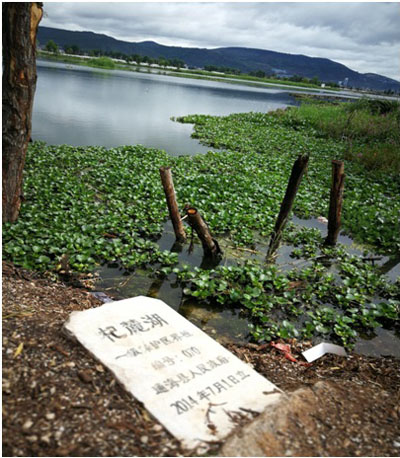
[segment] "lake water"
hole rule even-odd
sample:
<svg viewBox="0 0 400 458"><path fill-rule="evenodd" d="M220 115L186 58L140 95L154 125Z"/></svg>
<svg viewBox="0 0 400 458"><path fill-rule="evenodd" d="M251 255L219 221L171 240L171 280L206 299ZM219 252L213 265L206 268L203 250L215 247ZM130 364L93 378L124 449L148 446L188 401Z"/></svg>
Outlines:
<svg viewBox="0 0 400 458"><path fill-rule="evenodd" d="M259 112L266 112L291 105L297 105L295 99L286 92L279 89L262 89L233 84L189 79L146 73L97 69L39 60L37 65L38 77L33 114L32 139L42 140L49 144L94 145L113 147L124 145L138 144L165 150L173 155L203 153L210 149L191 138L192 126L174 122L169 118L192 114L226 115L233 113L254 111Z"/></svg>

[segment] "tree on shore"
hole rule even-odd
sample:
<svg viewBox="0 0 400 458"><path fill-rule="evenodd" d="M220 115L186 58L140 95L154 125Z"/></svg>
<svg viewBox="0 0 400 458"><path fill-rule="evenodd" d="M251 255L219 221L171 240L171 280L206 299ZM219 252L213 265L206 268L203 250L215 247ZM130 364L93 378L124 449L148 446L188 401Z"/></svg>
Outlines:
<svg viewBox="0 0 400 458"><path fill-rule="evenodd" d="M43 15L42 3L35 2L29 3L25 2L17 3L2 3L3 74L2 79L3 88L2 103L2 114L3 118L2 135L3 156L2 161L2 222L13 222L18 218L21 202L23 170L25 163L26 152L31 134L31 122L33 101L36 84L36 38L38 25Z"/></svg>
<svg viewBox="0 0 400 458"><path fill-rule="evenodd" d="M45 49L46 51L51 52L57 54L59 50L58 46L53 40L49 40L46 44Z"/></svg>
<svg viewBox="0 0 400 458"><path fill-rule="evenodd" d="M64 47L64 51L66 54L70 54L77 55L81 54L81 51L78 45L74 44L70 45L65 45Z"/></svg>

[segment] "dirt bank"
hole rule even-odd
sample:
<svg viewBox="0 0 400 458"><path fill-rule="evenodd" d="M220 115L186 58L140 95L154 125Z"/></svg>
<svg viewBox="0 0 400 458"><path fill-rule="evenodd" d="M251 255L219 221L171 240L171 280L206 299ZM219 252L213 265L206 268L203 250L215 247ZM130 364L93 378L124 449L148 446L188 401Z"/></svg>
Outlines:
<svg viewBox="0 0 400 458"><path fill-rule="evenodd" d="M90 308L102 304L85 290L55 283L3 262L3 456L167 456L188 455L173 437L118 385L106 369L91 358L81 346L69 340L60 332L62 325L72 311ZM282 441L292 442L294 446L278 449L289 451L294 456L304 453L328 456L399 456L400 449L400 360L390 357L376 358L351 355L347 358L327 355L309 367L301 366L286 359L272 347L247 344L242 346L227 344L230 350L288 393L307 388L319 393L317 414L318 420L318 436L309 437L296 430L296 425L291 422L281 434ZM334 391L321 396L324 391L314 389L316 382L327 381ZM293 352L296 356L311 343L292 342ZM216 444L212 452L218 455L220 444Z"/></svg>

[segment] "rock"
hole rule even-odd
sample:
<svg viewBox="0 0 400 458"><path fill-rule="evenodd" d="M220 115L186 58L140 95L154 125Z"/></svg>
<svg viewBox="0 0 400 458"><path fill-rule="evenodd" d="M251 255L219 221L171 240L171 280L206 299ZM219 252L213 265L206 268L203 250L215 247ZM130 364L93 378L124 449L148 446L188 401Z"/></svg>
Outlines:
<svg viewBox="0 0 400 458"><path fill-rule="evenodd" d="M221 450L220 456L320 456L324 447L316 426L316 421L313 415L317 408L319 401L318 391L326 389L330 386L325 382L318 382L312 389L304 388L297 390L288 396L282 397L278 403L267 408L260 416L237 432L233 433L227 440ZM301 438L301 441L297 441L297 437Z"/></svg>
<svg viewBox="0 0 400 458"><path fill-rule="evenodd" d="M90 294L104 303L113 302L113 299L108 296L108 295L103 292L90 292Z"/></svg>
<svg viewBox="0 0 400 458"><path fill-rule="evenodd" d="M10 394L11 392L11 385L9 380L5 379L3 379L2 382L2 389L6 394Z"/></svg>
<svg viewBox="0 0 400 458"><path fill-rule="evenodd" d="M27 439L28 441L32 443L37 441L38 439L39 438L35 435L30 435L32 436L28 436Z"/></svg>
<svg viewBox="0 0 400 458"><path fill-rule="evenodd" d="M148 442L148 436L142 436L140 439L143 444L147 444Z"/></svg>
<svg viewBox="0 0 400 458"><path fill-rule="evenodd" d="M23 431L26 431L30 429L33 424L34 423L30 420L27 420L23 425L22 427Z"/></svg>
<svg viewBox="0 0 400 458"><path fill-rule="evenodd" d="M42 435L40 438L41 442L44 442L46 444L50 444L50 441L51 435L49 432L48 434Z"/></svg>
<svg viewBox="0 0 400 458"><path fill-rule="evenodd" d="M85 383L90 383L92 382L92 378L91 374L89 370L82 370L78 372L78 376L82 382L83 381Z"/></svg>
<svg viewBox="0 0 400 458"><path fill-rule="evenodd" d="M45 416L47 420L54 420L56 415L55 414L51 412L52 413L47 413Z"/></svg>

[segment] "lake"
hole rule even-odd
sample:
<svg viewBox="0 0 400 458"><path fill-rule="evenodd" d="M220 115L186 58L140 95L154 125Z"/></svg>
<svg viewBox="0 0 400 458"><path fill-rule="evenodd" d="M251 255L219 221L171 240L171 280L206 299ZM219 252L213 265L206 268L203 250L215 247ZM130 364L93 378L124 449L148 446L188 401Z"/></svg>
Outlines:
<svg viewBox="0 0 400 458"><path fill-rule="evenodd" d="M101 70L63 64L38 61L38 80L34 106L32 139L45 141L50 144L95 145L114 147L126 144L140 144L165 150L173 155L202 153L210 149L191 138L192 126L174 122L169 118L190 114L226 115L231 113L255 111L266 112L298 104L287 91L279 89L262 89L227 83L171 77L156 74ZM151 269L137 269L133 272L126 271L115 264L98 266L96 287L101 292L105 291L113 297L119 299L143 295L160 298L188 319L196 324L209 334L242 342L249 338L247 321L238 308L223 307L219 304L195 300L183 294L182 286L173 272L162 279L156 277ZM399 356L398 335L392 330L378 328L356 341L355 351L373 356L384 354ZM212 267L205 264L200 243L194 244L191 251L174 246L175 238L171 223L167 220L162 237L157 241L161 250L177 251L180 264L186 263L194 267ZM264 239L257 244L255 252L239 252L232 247L230 240L220 237L220 243L226 256L220 262L226 265L234 265L246 258L264 260L269 240ZM308 262L290 257L293 247L283 244L278 253L276 263L281 271L303 268ZM386 257L381 260L380 268L393 282L398 275L398 258L393 259ZM325 238L327 226L316 220L301 220L293 216L293 222L298 226L319 229ZM352 255L363 256L360 247L354 246L350 237L342 235L339 240Z"/></svg>
<svg viewBox="0 0 400 458"><path fill-rule="evenodd" d="M168 76L144 72L135 72L98 69L61 63L38 60L37 65L38 79L34 103L32 133L33 140L42 140L49 144L68 144L77 146L96 145L108 147L137 144L166 150L172 155L203 153L210 149L191 138L192 126L174 122L169 118L192 114L226 115L241 112L267 112L299 103L287 92L280 89L262 89L241 85Z"/></svg>

